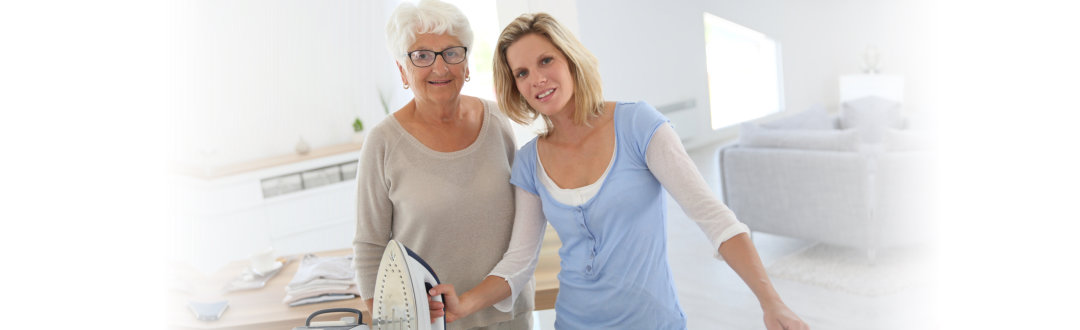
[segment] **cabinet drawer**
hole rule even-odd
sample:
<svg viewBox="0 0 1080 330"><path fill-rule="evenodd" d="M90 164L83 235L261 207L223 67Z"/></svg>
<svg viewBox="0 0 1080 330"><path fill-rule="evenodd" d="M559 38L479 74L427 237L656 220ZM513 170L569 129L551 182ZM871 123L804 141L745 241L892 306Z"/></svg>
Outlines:
<svg viewBox="0 0 1080 330"><path fill-rule="evenodd" d="M291 235L280 237L273 239L275 251L279 251L283 254L299 254L313 252L350 248L355 231L355 221L352 219L342 219L338 222L330 225Z"/></svg>
<svg viewBox="0 0 1080 330"><path fill-rule="evenodd" d="M355 218L355 193L354 184L350 181L345 181L305 191L277 199L266 201L265 211L270 237L274 239L308 231L326 226L346 218Z"/></svg>

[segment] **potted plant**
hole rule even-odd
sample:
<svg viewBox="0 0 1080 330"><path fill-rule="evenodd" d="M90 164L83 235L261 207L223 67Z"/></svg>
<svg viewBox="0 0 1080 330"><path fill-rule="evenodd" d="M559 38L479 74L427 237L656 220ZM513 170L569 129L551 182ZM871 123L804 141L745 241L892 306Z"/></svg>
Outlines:
<svg viewBox="0 0 1080 330"><path fill-rule="evenodd" d="M364 136L363 132L364 126L362 120L358 117L356 117L352 124L354 132L352 139L353 142L358 144L362 143Z"/></svg>

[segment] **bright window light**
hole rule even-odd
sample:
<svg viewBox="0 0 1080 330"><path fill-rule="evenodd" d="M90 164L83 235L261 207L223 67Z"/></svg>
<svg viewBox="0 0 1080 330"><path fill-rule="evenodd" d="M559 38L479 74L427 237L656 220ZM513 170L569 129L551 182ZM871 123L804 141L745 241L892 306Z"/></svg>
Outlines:
<svg viewBox="0 0 1080 330"><path fill-rule="evenodd" d="M499 25L498 20L495 0L444 0L458 7L468 18L474 34L473 46L469 48L470 82L465 83L462 90L462 94L483 98L496 101L493 79L493 71L492 64L498 36L502 29ZM538 120L530 126L523 126L511 121L511 125L515 136L517 146L520 147L536 136L536 132L543 127L542 121Z"/></svg>
<svg viewBox="0 0 1080 330"><path fill-rule="evenodd" d="M782 110L782 93L779 46L776 41L761 33L705 12L704 21L711 125L714 130L756 118Z"/></svg>
<svg viewBox="0 0 1080 330"><path fill-rule="evenodd" d="M495 44L501 30L498 26L495 0L470 1L458 0L445 0L445 2L452 4L460 9L467 17L474 34L473 44L469 49L470 82L465 83L462 90L462 94L488 99L495 100L493 80L493 70L491 66Z"/></svg>

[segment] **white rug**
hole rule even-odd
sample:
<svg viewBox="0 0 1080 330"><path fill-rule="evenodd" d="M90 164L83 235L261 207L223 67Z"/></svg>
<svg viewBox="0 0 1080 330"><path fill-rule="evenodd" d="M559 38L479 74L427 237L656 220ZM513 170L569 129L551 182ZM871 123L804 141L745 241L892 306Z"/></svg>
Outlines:
<svg viewBox="0 0 1080 330"><path fill-rule="evenodd" d="M896 293L912 287L928 284L930 277L930 263L929 254L922 250L911 248L883 249L878 251L872 262L865 250L840 247L823 244L815 244L803 250L781 258L767 267L768 274L773 278L780 278L866 296L878 296Z"/></svg>

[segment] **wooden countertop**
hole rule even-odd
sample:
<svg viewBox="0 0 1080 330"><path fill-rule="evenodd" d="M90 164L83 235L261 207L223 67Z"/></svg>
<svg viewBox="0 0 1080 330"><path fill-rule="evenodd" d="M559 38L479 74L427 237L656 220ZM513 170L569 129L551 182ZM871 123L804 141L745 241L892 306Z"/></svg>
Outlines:
<svg viewBox="0 0 1080 330"><path fill-rule="evenodd" d="M312 313L322 309L343 307L359 309L363 312L364 324L370 324L370 314L359 298L291 307L283 303L285 285L290 281L297 270L302 256L292 256L292 260L261 289L220 293L226 283L242 272L247 265L246 261L233 262L214 274L207 276L185 266L176 270L177 278L192 285L184 292L174 291L168 298L168 309L169 329L248 329L271 330L275 329L290 330L294 327L303 325L304 320ZM559 270L558 249L562 244L549 224L535 274L536 278L535 306L537 310L553 309L558 292L558 281L556 276ZM186 306L189 301L210 302L228 299L229 307L218 321L197 321ZM338 256L351 254L351 248L315 253L320 256ZM327 319L335 319L331 314Z"/></svg>
<svg viewBox="0 0 1080 330"><path fill-rule="evenodd" d="M548 223L537 266L534 274L536 283L535 302L535 310L542 310L553 309L554 307L559 288L559 283L557 276L560 270L560 260L558 251L561 246L561 242L553 228Z"/></svg>

